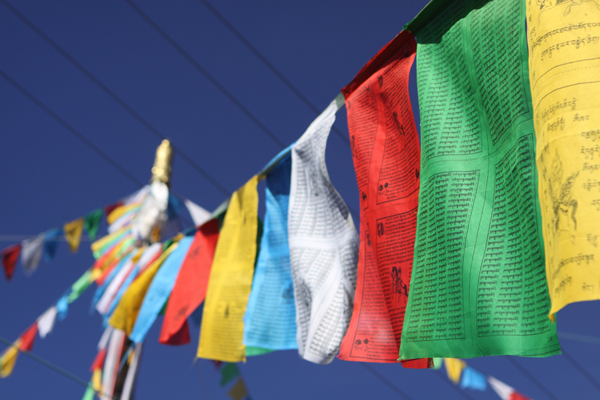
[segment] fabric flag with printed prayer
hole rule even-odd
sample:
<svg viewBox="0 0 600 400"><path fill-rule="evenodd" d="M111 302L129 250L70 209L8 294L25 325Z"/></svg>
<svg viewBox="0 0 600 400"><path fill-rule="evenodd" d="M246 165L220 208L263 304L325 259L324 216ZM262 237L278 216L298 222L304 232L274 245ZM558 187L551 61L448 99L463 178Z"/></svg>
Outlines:
<svg viewBox="0 0 600 400"><path fill-rule="evenodd" d="M211 213L195 203L185 198L184 203L191 217L194 222L195 226L199 227L212 218Z"/></svg>
<svg viewBox="0 0 600 400"><path fill-rule="evenodd" d="M19 243L11 246L2 250L1 255L2 253L2 264L4 269L5 275L7 280L11 280L15 270L16 264L18 260L21 250L21 244Z"/></svg>
<svg viewBox="0 0 600 400"><path fill-rule="evenodd" d="M296 332L296 318L287 230L287 225L291 168L291 157L287 148L264 168L270 171L266 178L266 210L264 228L252 288L249 299L248 306L244 319L244 345L273 350L297 349Z"/></svg>
<svg viewBox="0 0 600 400"><path fill-rule="evenodd" d="M502 400L530 400L530 398L518 392L513 388L506 384L498 380L493 377L488 377L488 381L493 390L495 391Z"/></svg>
<svg viewBox="0 0 600 400"><path fill-rule="evenodd" d="M338 352L351 317L356 286L358 247L359 239L349 209L330 181L325 161L326 143L338 109L343 105L343 98L340 94L316 119L292 148L292 166L288 220L288 230L291 268L294 286L294 295L296 307L297 341L300 356L309 361L321 364L329 364Z"/></svg>
<svg viewBox="0 0 600 400"><path fill-rule="evenodd" d="M252 284L257 246L258 214L258 198L257 187L258 177L255 176L233 194L225 217L216 248L203 312L199 346L197 353L197 357L232 362L244 361L246 357L243 343L244 317Z"/></svg>
<svg viewBox="0 0 600 400"><path fill-rule="evenodd" d="M52 306L46 311L37 319L38 331L40 338L44 339L48 334L52 331L56 321L57 314L57 310L56 306Z"/></svg>
<svg viewBox="0 0 600 400"><path fill-rule="evenodd" d="M228 392L229 397L233 399L234 400L241 400L245 399L248 395L247 389L244 382L242 378L240 377L235 384Z"/></svg>
<svg viewBox="0 0 600 400"><path fill-rule="evenodd" d="M598 219L600 208L598 171L600 151L597 141L600 137L600 5L598 1L538 1L524 1L527 8L527 32L529 47L529 73L535 129L538 142L536 154L540 201L546 256L546 271L551 304L550 314L554 314L570 303L600 299L600 252L598 245L600 234Z"/></svg>
<svg viewBox="0 0 600 400"><path fill-rule="evenodd" d="M485 391L487 388L487 381L485 376L481 373L473 368L466 366L463 371L460 382L460 387L464 389L468 388L476 390Z"/></svg>
<svg viewBox="0 0 600 400"><path fill-rule="evenodd" d="M99 302L102 298L106 292L109 287L114 283L116 278L118 283L119 281L118 276L121 283L123 278L124 279L122 275L127 272L131 268L134 263L132 259L139 251L144 251L141 249L137 252L132 252L122 258L120 262L116 265L108 276L101 285L98 286L94 294L92 301L92 305L97 307Z"/></svg>
<svg viewBox="0 0 600 400"><path fill-rule="evenodd" d="M448 378L457 385L460 381L461 375L466 366L465 362L459 359L453 358L444 358L444 363L448 377Z"/></svg>
<svg viewBox="0 0 600 400"><path fill-rule="evenodd" d="M91 285L92 281L91 276L93 271L90 269L83 274L71 287L71 292L68 297L68 302L71 303L78 299L85 290Z"/></svg>
<svg viewBox="0 0 600 400"><path fill-rule="evenodd" d="M60 240L63 234L63 228L55 228L49 230L45 232L44 247L44 261L48 262L52 261L56 253L58 246Z"/></svg>
<svg viewBox="0 0 600 400"><path fill-rule="evenodd" d="M69 246L70 251L73 253L77 253L80 243L85 219L81 218L65 224L63 227L65 238Z"/></svg>
<svg viewBox="0 0 600 400"><path fill-rule="evenodd" d="M149 287L144 298L133 329L129 337L134 343L141 343L167 301L170 295L183 262L193 241L193 237L186 236L180 240L178 246L166 260L156 274Z"/></svg>
<svg viewBox="0 0 600 400"><path fill-rule="evenodd" d="M22 333L18 339L14 342L12 346L8 347L0 357L0 377L4 378L10 375L13 370L20 351L31 351L33 347L34 341L37 334L38 327L37 326L37 322L34 322L26 331Z"/></svg>
<svg viewBox="0 0 600 400"><path fill-rule="evenodd" d="M360 218L360 241L357 286L352 320L341 347L339 358L350 361L397 362L412 270L419 190L420 150L419 138L414 120L408 87L409 74L415 57L416 41L411 33L403 31L384 47L357 75L342 91L345 96L352 155L359 190ZM427 368L430 360L424 359L402 360L402 366L412 368Z"/></svg>
<svg viewBox="0 0 600 400"><path fill-rule="evenodd" d="M57 316L59 321L63 321L67 317L68 313L69 297L70 293L70 289L69 288L57 302L56 304L57 312Z"/></svg>
<svg viewBox="0 0 600 400"><path fill-rule="evenodd" d="M44 235L43 233L35 237L24 240L21 244L22 248L21 253L21 262L24 270L27 275L32 274L37 268L41 260L43 254L45 233Z"/></svg>
<svg viewBox="0 0 600 400"><path fill-rule="evenodd" d="M175 242L167 249L148 267L144 270L134 282L130 285L118 304L109 320L111 326L127 333L127 337L131 334L141 306L145 296L156 274L169 255L177 248L178 244Z"/></svg>
<svg viewBox="0 0 600 400"><path fill-rule="evenodd" d="M220 384L222 387L226 385L240 375L239 369L235 363L225 363L225 364L220 370L221 375Z"/></svg>
<svg viewBox="0 0 600 400"><path fill-rule="evenodd" d="M190 338L187 318L198 308L205 298L216 246L219 235L219 223L216 218L205 223L197 229L193 242L181 267L169 299L163 320L159 342L165 344L185 344L190 342Z"/></svg>
<svg viewBox="0 0 600 400"><path fill-rule="evenodd" d="M85 216L84 224L84 228L87 234L91 241L94 241L96 238L104 212L102 209L96 209Z"/></svg>
<svg viewBox="0 0 600 400"><path fill-rule="evenodd" d="M468 358L495 355L510 355L544 357L560 353L555 326L547 317L550 309L538 193L538 182L535 163L536 141L528 80L528 50L525 38L525 2L518 0L485 0L481 2L462 2L435 0L432 7L439 6L415 33L418 39L417 60L417 76L421 122L421 162L418 218L414 251L414 264L400 350L400 358L439 357ZM405 29L415 29L412 22Z"/></svg>

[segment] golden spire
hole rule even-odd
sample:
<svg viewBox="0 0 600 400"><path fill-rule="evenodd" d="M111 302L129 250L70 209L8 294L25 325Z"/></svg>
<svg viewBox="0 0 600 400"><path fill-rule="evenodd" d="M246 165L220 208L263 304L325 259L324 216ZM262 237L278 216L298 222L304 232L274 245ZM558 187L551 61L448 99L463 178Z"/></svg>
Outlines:
<svg viewBox="0 0 600 400"><path fill-rule="evenodd" d="M151 182L157 181L157 180L169 185L170 181L172 168L173 150L169 140L164 139L157 149L156 154L154 165L152 169L152 177Z"/></svg>

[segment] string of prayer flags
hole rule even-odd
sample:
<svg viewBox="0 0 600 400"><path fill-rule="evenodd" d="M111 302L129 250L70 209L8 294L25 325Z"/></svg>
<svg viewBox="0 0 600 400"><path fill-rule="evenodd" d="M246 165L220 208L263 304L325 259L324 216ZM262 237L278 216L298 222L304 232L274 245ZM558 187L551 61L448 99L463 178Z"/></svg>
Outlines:
<svg viewBox="0 0 600 400"><path fill-rule="evenodd" d="M544 271L545 262L535 167L536 140L528 85L527 46L525 38L525 3L519 0L491 0L484 3L446 2L447 6L418 32L417 73L422 130L421 181L413 272L400 349L400 358L439 357L466 358L493 355L511 355L544 357L560 353L555 325L547 317L551 306Z"/></svg>
<svg viewBox="0 0 600 400"><path fill-rule="evenodd" d="M144 298L154 277L163 263L167 258L177 247L179 243L175 242L167 249L131 283L117 305L109 320L110 325L119 330L126 332L128 337L131 334L141 306Z"/></svg>
<svg viewBox="0 0 600 400"><path fill-rule="evenodd" d="M468 388L481 391L485 391L487 388L487 382L486 378L483 374L471 367L465 366L462 372L462 375L460 381L460 387L463 389Z"/></svg>
<svg viewBox="0 0 600 400"><path fill-rule="evenodd" d="M227 385L228 383L232 381L240 375L239 369L235 363L225 363L223 367L220 369L221 377L220 384L222 387Z"/></svg>
<svg viewBox="0 0 600 400"><path fill-rule="evenodd" d="M97 235L104 212L102 209L97 209L85 215L84 224L84 228L87 234L91 241L96 240Z"/></svg>
<svg viewBox="0 0 600 400"><path fill-rule="evenodd" d="M52 331L56 321L57 313L57 306L52 306L46 311L37 319L38 331L39 336L43 339Z"/></svg>
<svg viewBox="0 0 600 400"><path fill-rule="evenodd" d="M488 381L493 390L495 391L502 400L531 400L530 398L518 392L513 388L506 384L492 377L488 377Z"/></svg>
<svg viewBox="0 0 600 400"><path fill-rule="evenodd" d="M444 363L446 370L449 379L456 384L460 383L461 375L467 364L462 360L454 358L444 358Z"/></svg>
<svg viewBox="0 0 600 400"><path fill-rule="evenodd" d="M7 281L11 280L15 270L16 264L20 254L22 246L19 242L2 250L1 254L2 256L2 263Z"/></svg>
<svg viewBox="0 0 600 400"><path fill-rule="evenodd" d="M111 332L106 354L106 357L104 361L102 373L102 396L99 397L103 400L108 400L113 396L119 368L120 364L119 362L126 339L126 334L123 330L117 329L113 329Z"/></svg>
<svg viewBox="0 0 600 400"><path fill-rule="evenodd" d="M538 144L536 153L539 181L539 191L546 256L546 271L552 307L548 312L552 315L570 303L600 299L600 253L597 248L600 231L597 221L600 209L597 193L600 181L598 177L598 140L600 121L600 67L599 63L600 9L597 2L557 2L551 3L545 2L535 3L527 2L527 33L529 48L529 82L531 89L535 130Z"/></svg>
<svg viewBox="0 0 600 400"><path fill-rule="evenodd" d="M287 148L264 168L270 171L266 178L266 208L264 228L251 291L244 320L244 344L249 347L276 350L297 349L296 330L296 316L287 229L291 170L291 157Z"/></svg>
<svg viewBox="0 0 600 400"><path fill-rule="evenodd" d="M420 145L409 96L408 81L416 50L415 38L410 32L403 31L384 47L357 75L342 91L345 96L351 146L360 199L360 240L357 287L352 318L338 357L348 361L397 362L407 301L410 290L419 193ZM402 360L402 366L412 368L427 368L430 362L426 359Z"/></svg>
<svg viewBox="0 0 600 400"><path fill-rule="evenodd" d="M45 232L44 249L44 258L46 262L50 262L54 257L58 248L59 241L63 234L63 228L55 228Z"/></svg>
<svg viewBox="0 0 600 400"><path fill-rule="evenodd" d="M300 356L309 361L321 364L329 364L338 352L349 323L352 310L356 283L358 250L358 236L349 209L330 181L325 162L326 143L338 109L344 104L340 94L316 119L292 148L292 164L288 224L290 256L296 308L297 340Z"/></svg>
<svg viewBox="0 0 600 400"><path fill-rule="evenodd" d="M254 176L232 195L216 247L203 313L197 357L232 362L245 361L246 357L243 341L244 324L243 319L251 289L257 248L258 214L258 195L257 190L258 176Z"/></svg>
<svg viewBox="0 0 600 400"><path fill-rule="evenodd" d="M92 300L92 305L103 315L106 311L103 307L99 307L99 302L103 299L105 299L105 294L110 287L112 291L113 296L116 289L114 286L116 286L126 278L122 275L128 274L135 263L133 260L134 256L145 250L142 248L136 252L132 252L125 256L121 260L104 281L102 284L97 287ZM107 300L104 300L103 304L104 306ZM107 295L110 296L111 292Z"/></svg>
<svg viewBox="0 0 600 400"><path fill-rule="evenodd" d="M240 377L228 392L229 397L233 399L234 400L243 400L247 398L248 398L248 393L244 380Z"/></svg>
<svg viewBox="0 0 600 400"><path fill-rule="evenodd" d="M26 274L29 275L33 273L38 267L43 254L45 235L43 233L35 237L24 240L21 244L22 248L21 253L21 263Z"/></svg>
<svg viewBox="0 0 600 400"><path fill-rule="evenodd" d="M129 337L134 343L141 343L167 301L175 283L178 273L192 243L193 237L186 236L180 240L177 247L165 261L154 277L145 295L133 329Z"/></svg>
<svg viewBox="0 0 600 400"><path fill-rule="evenodd" d="M7 348L0 357L0 378L5 378L12 374L19 352L31 351L33 347L34 342L37 332L37 322L35 322L25 331L19 337L13 344L13 345Z"/></svg>
<svg viewBox="0 0 600 400"><path fill-rule="evenodd" d="M169 299L163 321L159 342L165 344L185 344L190 342L189 331L186 319L201 305L205 298L219 233L219 223L217 219L213 219L200 226L197 230L187 255L181 267Z"/></svg>
<svg viewBox="0 0 600 400"><path fill-rule="evenodd" d="M80 244L82 232L83 232L84 220L83 218L79 218L79 219L66 223L63 227L65 238L69 246L70 251L73 253L77 252Z"/></svg>

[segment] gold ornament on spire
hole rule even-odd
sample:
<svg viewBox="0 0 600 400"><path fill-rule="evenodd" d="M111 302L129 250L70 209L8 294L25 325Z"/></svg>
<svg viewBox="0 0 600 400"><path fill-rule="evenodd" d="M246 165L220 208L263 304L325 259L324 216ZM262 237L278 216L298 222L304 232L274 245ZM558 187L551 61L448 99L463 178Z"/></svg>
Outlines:
<svg viewBox="0 0 600 400"><path fill-rule="evenodd" d="M162 182L169 185L171 176L172 168L173 150L169 140L164 139L157 149L156 154L154 165L152 169L152 177L151 182L158 181Z"/></svg>

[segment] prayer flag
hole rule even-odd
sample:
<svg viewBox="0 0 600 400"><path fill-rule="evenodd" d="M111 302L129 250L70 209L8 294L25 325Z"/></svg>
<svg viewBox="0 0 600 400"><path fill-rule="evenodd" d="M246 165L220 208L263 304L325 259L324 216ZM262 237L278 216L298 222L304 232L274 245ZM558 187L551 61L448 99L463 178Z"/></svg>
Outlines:
<svg viewBox="0 0 600 400"><path fill-rule="evenodd" d="M529 45L529 73L535 129L538 142L536 157L538 170L540 203L546 255L546 271L551 302L550 316L570 303L600 299L600 253L598 246L600 237L598 188L600 184L598 176L600 149L596 142L600 137L600 62L600 6L597 1L539 1L535 2L527 1L527 34Z"/></svg>
<svg viewBox="0 0 600 400"><path fill-rule="evenodd" d="M154 277L165 260L177 247L178 243L174 243L166 250L130 285L118 304L111 317L109 322L113 327L126 332L128 336L131 334L141 306L148 289Z"/></svg>
<svg viewBox="0 0 600 400"><path fill-rule="evenodd" d="M57 314L57 306L52 306L39 317L37 321L38 326L38 330L39 336L43 339L52 331L56 320Z"/></svg>
<svg viewBox="0 0 600 400"><path fill-rule="evenodd" d="M325 162L326 143L338 109L344 102L340 94L316 119L292 148L292 165L288 222L288 231L291 267L294 286L294 297L296 306L297 340L300 355L306 360L321 364L329 364L338 352L351 317L356 283L359 239L349 209L330 181Z"/></svg>
<svg viewBox="0 0 600 400"><path fill-rule="evenodd" d="M487 388L487 381L485 375L474 369L468 366L466 366L462 372L462 376L460 382L460 387L464 389L468 388L476 390L485 391Z"/></svg>
<svg viewBox="0 0 600 400"><path fill-rule="evenodd" d="M397 362L412 271L420 178L420 146L408 89L409 74L415 57L416 41L411 33L403 31L384 47L357 75L342 91L345 96L352 155L359 190L360 218L360 240L357 287L351 323L342 344L339 357L351 361L384 362ZM430 360L424 359L402 360L403 367L427 368Z"/></svg>
<svg viewBox="0 0 600 400"><path fill-rule="evenodd" d="M91 241L95 240L97 235L102 217L105 212L101 209L96 209L85 216L84 227L87 234Z"/></svg>
<svg viewBox="0 0 600 400"><path fill-rule="evenodd" d="M83 230L84 220L83 218L79 218L79 219L66 223L63 227L65 238L67 242L72 253L76 253L79 247Z"/></svg>
<svg viewBox="0 0 600 400"><path fill-rule="evenodd" d="M234 363L225 363L225 365L220 369L221 375L220 385L223 387L240 375L239 370L236 364Z"/></svg>
<svg viewBox="0 0 600 400"><path fill-rule="evenodd" d="M94 388L93 381L90 381L87 387L83 397L82 400L94 400L95 394Z"/></svg>
<svg viewBox="0 0 600 400"><path fill-rule="evenodd" d="M245 399L248 395L248 393L244 382L242 378L239 378L234 386L228 391L228 395L234 400L241 400Z"/></svg>
<svg viewBox="0 0 600 400"><path fill-rule="evenodd" d="M547 317L551 304L544 272L545 260L538 197L538 184L535 162L536 142L528 83L527 46L525 35L525 2L518 0L491 0L480 3L439 1L444 4L418 32L417 77L421 113L422 135L419 205L412 278L400 349L400 358L437 357L467 358L494 355L546 357L560 352L555 327Z"/></svg>
<svg viewBox="0 0 600 400"><path fill-rule="evenodd" d="M0 358L0 378L8 377L13 371L19 352L31 351L33 347L34 341L37 334L37 322L34 322L26 331L22 333L18 339L11 346L6 349Z"/></svg>
<svg viewBox="0 0 600 400"><path fill-rule="evenodd" d="M444 358L444 362L447 374L448 374L448 378L456 384L460 383L461 374L463 370L466 366L465 362L459 359L453 358Z"/></svg>
<svg viewBox="0 0 600 400"><path fill-rule="evenodd" d="M68 302L71 303L79 298L82 293L91 285L92 281L91 276L93 271L90 269L83 274L71 287L71 292L68 297Z"/></svg>
<svg viewBox="0 0 600 400"><path fill-rule="evenodd" d="M29 275L34 272L37 268L41 260L43 254L45 234L43 233L33 238L25 239L21 244L22 248L21 253L21 262L26 274Z"/></svg>
<svg viewBox="0 0 600 400"><path fill-rule="evenodd" d="M216 248L208 286L202 320L202 325L197 357L233 362L244 361L246 357L243 343L244 317L252 284L257 246L258 215L258 200L257 187L258 177L255 176L233 194L225 217Z"/></svg>
<svg viewBox="0 0 600 400"><path fill-rule="evenodd" d="M200 206L189 200L185 198L184 203L191 217L194 222L195 226L199 227L212 218L211 213Z"/></svg>
<svg viewBox="0 0 600 400"><path fill-rule="evenodd" d="M45 232L44 247L44 258L48 263L54 258L60 239L63 234L63 228L55 228Z"/></svg>
<svg viewBox="0 0 600 400"><path fill-rule="evenodd" d="M264 168L271 169L266 178L266 211L264 228L247 310L244 319L244 343L247 347L245 355L250 355L249 348L253 355L263 354L271 350L297 349L296 333L296 315L287 231L287 226L291 170L291 157L287 148Z"/></svg>
<svg viewBox="0 0 600 400"><path fill-rule="evenodd" d="M488 377L488 381L493 390L495 391L502 400L530 400L530 397L525 396L518 392L513 388L498 380L493 377Z"/></svg>
<svg viewBox="0 0 600 400"><path fill-rule="evenodd" d="M165 344L184 344L189 342L189 333L187 323L187 319L200 305L205 299L211 268L219 234L219 223L216 218L199 227L195 234L193 242L181 267L167 305L160 336L159 342Z"/></svg>
<svg viewBox="0 0 600 400"><path fill-rule="evenodd" d="M184 237L179 242L177 247L165 261L154 277L145 295L133 329L129 337L134 343L141 343L167 301L171 292L182 264L187 254L193 239L192 237Z"/></svg>
<svg viewBox="0 0 600 400"><path fill-rule="evenodd" d="M70 290L68 290L57 302L56 304L58 320L62 321L67 317L68 313L68 307L69 301L68 301L70 294Z"/></svg>
<svg viewBox="0 0 600 400"><path fill-rule="evenodd" d="M10 281L14 273L15 267L21 251L21 243L18 243L2 250L2 262L5 273L6 279Z"/></svg>
<svg viewBox="0 0 600 400"><path fill-rule="evenodd" d="M104 207L104 213L106 217L108 223L110 224L109 219L110 214L117 208L123 205L123 201L118 201L118 202L110 204Z"/></svg>

